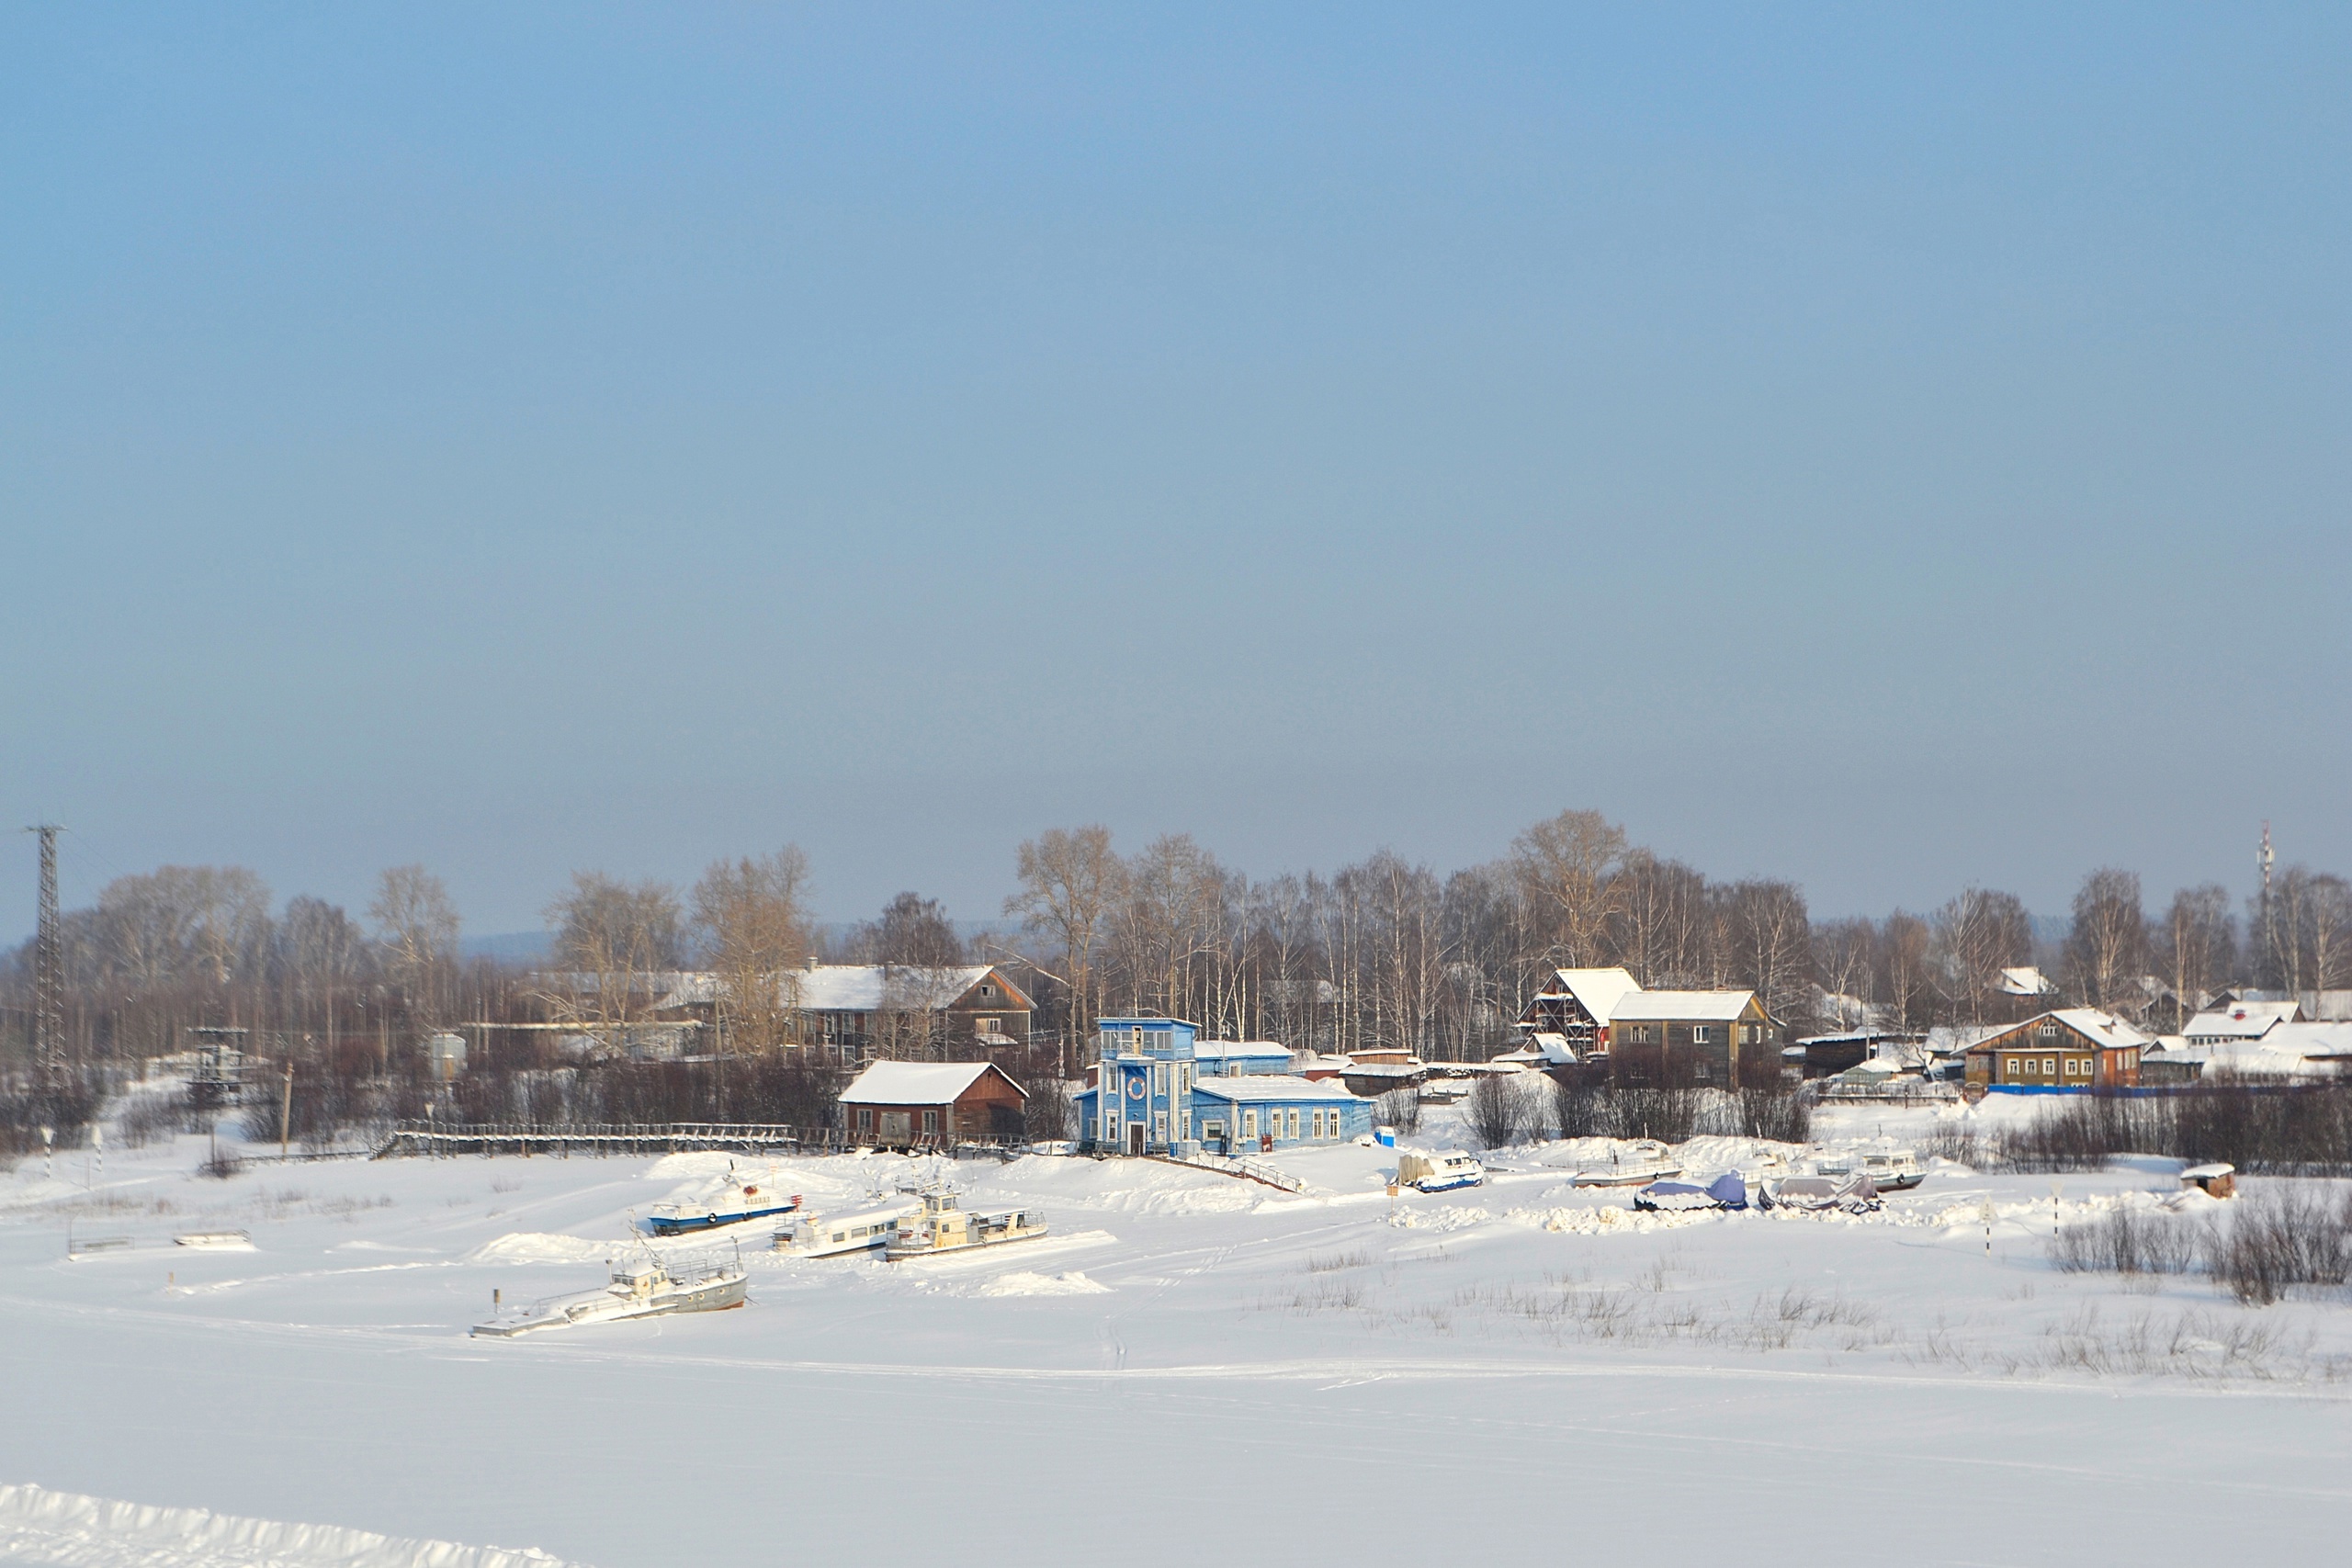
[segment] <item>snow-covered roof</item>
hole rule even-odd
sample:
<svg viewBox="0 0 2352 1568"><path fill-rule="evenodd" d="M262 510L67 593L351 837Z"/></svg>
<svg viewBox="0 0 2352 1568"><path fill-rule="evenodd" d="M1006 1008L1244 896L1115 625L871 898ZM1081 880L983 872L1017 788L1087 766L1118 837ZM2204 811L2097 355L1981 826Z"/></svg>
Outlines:
<svg viewBox="0 0 2352 1568"><path fill-rule="evenodd" d="M2054 1020L2080 1036L2101 1047L2146 1049L2155 1044L2154 1038L2110 1013L2091 1007L2052 1010L1980 1041L1969 1049L2036 1049L2038 1043L2032 1031L2045 1020Z"/></svg>
<svg viewBox="0 0 2352 1568"><path fill-rule="evenodd" d="M1735 1021L1745 1011L1754 996L1750 990L1726 990L1723 991L1635 991L1620 998L1608 1021Z"/></svg>
<svg viewBox="0 0 2352 1568"><path fill-rule="evenodd" d="M1571 995L1599 1024L1608 1024L1620 998L1641 989L1639 982L1623 967L1560 969L1555 971L1555 990Z"/></svg>
<svg viewBox="0 0 2352 1568"><path fill-rule="evenodd" d="M1244 1042L1197 1040L1194 1043L1195 1058L1232 1060L1236 1058L1281 1059L1287 1063L1293 1055L1289 1048L1276 1042Z"/></svg>
<svg viewBox="0 0 2352 1568"><path fill-rule="evenodd" d="M989 1063L920 1063L884 1061L869 1064L838 1098L842 1104L924 1105L951 1103L970 1089L981 1076L994 1070Z"/></svg>
<svg viewBox="0 0 2352 1568"><path fill-rule="evenodd" d="M2055 990L2055 986L2035 966L2016 966L2002 969L1997 988L2005 994L2021 996L2044 995Z"/></svg>
<svg viewBox="0 0 2352 1568"><path fill-rule="evenodd" d="M939 1009L954 1003L991 974L991 965L932 966L865 964L824 964L786 970L777 976L780 996L788 1005L806 1011L872 1012ZM662 976L657 1009L710 1005L718 994L718 977L709 972L681 972ZM999 976L1006 993L1003 1005L1010 1010L1027 1010L1029 1002Z"/></svg>
<svg viewBox="0 0 2352 1568"><path fill-rule="evenodd" d="M1193 1085L1196 1092L1232 1102L1305 1100L1357 1100L1337 1079L1308 1079L1294 1077L1254 1075L1198 1078Z"/></svg>
<svg viewBox="0 0 2352 1568"><path fill-rule="evenodd" d="M2229 1006L2196 1014L2184 1028L2184 1033L2191 1039L2201 1041L2257 1039L2265 1036L2273 1027L2298 1018L2300 1005L2293 1001L2237 1001Z"/></svg>
<svg viewBox="0 0 2352 1568"><path fill-rule="evenodd" d="M1532 1034L1531 1041L1532 1054L1544 1061L1555 1065L1572 1064L1577 1060L1570 1043L1564 1035L1548 1032L1538 1032Z"/></svg>

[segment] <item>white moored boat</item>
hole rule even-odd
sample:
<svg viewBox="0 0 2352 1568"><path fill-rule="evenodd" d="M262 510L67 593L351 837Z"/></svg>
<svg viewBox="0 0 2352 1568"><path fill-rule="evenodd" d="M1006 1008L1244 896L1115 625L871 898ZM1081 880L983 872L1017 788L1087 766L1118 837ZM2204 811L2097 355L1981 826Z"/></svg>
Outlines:
<svg viewBox="0 0 2352 1568"><path fill-rule="evenodd" d="M911 1204L900 1204L828 1217L813 1213L797 1213L775 1233L774 1251L792 1256L815 1258L867 1252L888 1247L896 1237L901 1222L914 1212Z"/></svg>
<svg viewBox="0 0 2352 1568"><path fill-rule="evenodd" d="M1645 1186L1657 1180L1679 1177L1682 1164L1671 1158L1665 1145L1651 1140L1639 1140L1628 1149L1612 1155L1611 1165L1578 1170L1572 1178L1572 1185L1582 1187Z"/></svg>
<svg viewBox="0 0 2352 1568"><path fill-rule="evenodd" d="M604 1290L543 1299L510 1310L471 1328L472 1336L510 1337L546 1329L684 1313L727 1310L745 1304L748 1277L739 1262L716 1260L701 1266L671 1265L650 1258L616 1265Z"/></svg>
<svg viewBox="0 0 2352 1568"><path fill-rule="evenodd" d="M960 1209L955 1192L936 1188L922 1194L922 1210L901 1220L897 1234L886 1246L885 1256L889 1261L902 1261L1039 1238L1048 1232L1044 1214L1033 1210L1018 1209L970 1213Z"/></svg>
<svg viewBox="0 0 2352 1568"><path fill-rule="evenodd" d="M1878 1193L1913 1190L1924 1182L1925 1174L1913 1150L1872 1152L1850 1156L1823 1157L1814 1162L1814 1174L1847 1183L1865 1175Z"/></svg>
<svg viewBox="0 0 2352 1568"><path fill-rule="evenodd" d="M1425 1154L1406 1151L1398 1153L1397 1183L1411 1186L1426 1194L1483 1184L1486 1173L1482 1163L1465 1152L1456 1150Z"/></svg>

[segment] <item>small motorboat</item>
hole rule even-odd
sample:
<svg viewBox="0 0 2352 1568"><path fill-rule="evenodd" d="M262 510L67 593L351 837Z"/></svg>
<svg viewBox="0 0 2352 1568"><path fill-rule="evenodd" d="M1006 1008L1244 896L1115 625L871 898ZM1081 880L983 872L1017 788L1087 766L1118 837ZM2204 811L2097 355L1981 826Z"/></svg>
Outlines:
<svg viewBox="0 0 2352 1568"><path fill-rule="evenodd" d="M1855 1213L1875 1211L1883 1206L1876 1189L1866 1173L1845 1178L1817 1174L1790 1177L1763 1184L1758 1201L1760 1208L1815 1212L1838 1211Z"/></svg>
<svg viewBox="0 0 2352 1568"><path fill-rule="evenodd" d="M1579 1170L1571 1178L1572 1185L1583 1187L1639 1187L1682 1175L1681 1164L1672 1159L1665 1145L1650 1140L1639 1140L1627 1150L1613 1153L1611 1165Z"/></svg>
<svg viewBox="0 0 2352 1568"><path fill-rule="evenodd" d="M956 1194L950 1190L936 1187L922 1192L922 1210L900 1220L895 1235L887 1240L885 1258L893 1262L924 1258L950 1253L1039 1238L1047 1234L1047 1224L1041 1212L1021 1209L970 1213L961 1209Z"/></svg>
<svg viewBox="0 0 2352 1568"><path fill-rule="evenodd" d="M1814 1162L1814 1174L1842 1181L1850 1181L1866 1175L1879 1193L1913 1190L1924 1181L1926 1174L1913 1150L1889 1152L1871 1152L1858 1156L1827 1156Z"/></svg>
<svg viewBox="0 0 2352 1568"><path fill-rule="evenodd" d="M745 1304L748 1276L738 1261L714 1261L698 1267L670 1263L650 1257L644 1260L615 1265L604 1290L544 1299L512 1309L471 1328L475 1337L510 1337L546 1329L685 1313L726 1310Z"/></svg>
<svg viewBox="0 0 2352 1568"><path fill-rule="evenodd" d="M1430 1193L1484 1184L1486 1172L1482 1163L1465 1152L1455 1150L1429 1154L1399 1151L1396 1182Z"/></svg>
<svg viewBox="0 0 2352 1568"><path fill-rule="evenodd" d="M671 1236L705 1231L795 1212L802 1202L798 1194L786 1197L738 1178L730 1165L725 1186L716 1198L707 1201L657 1204L650 1213L645 1224L655 1235Z"/></svg>
<svg viewBox="0 0 2352 1568"><path fill-rule="evenodd" d="M1746 1183L1738 1172L1727 1172L1702 1185L1697 1182L1668 1179L1656 1181L1641 1189L1634 1197L1634 1208L1649 1212L1689 1212L1707 1210L1745 1211L1748 1206Z"/></svg>
<svg viewBox="0 0 2352 1568"><path fill-rule="evenodd" d="M808 1213L797 1213L775 1234L773 1250L786 1255L813 1258L868 1252L888 1247L896 1236L901 1223L913 1212L911 1205L902 1204L828 1217Z"/></svg>

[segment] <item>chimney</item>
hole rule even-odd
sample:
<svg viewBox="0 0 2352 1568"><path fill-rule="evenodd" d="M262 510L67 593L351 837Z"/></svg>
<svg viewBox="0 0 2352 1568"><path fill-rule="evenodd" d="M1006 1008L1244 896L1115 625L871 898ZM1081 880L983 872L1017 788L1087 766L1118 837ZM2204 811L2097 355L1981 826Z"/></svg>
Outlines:
<svg viewBox="0 0 2352 1568"><path fill-rule="evenodd" d="M819 957L813 953L806 956L806 967L808 972L815 972L819 966Z"/></svg>

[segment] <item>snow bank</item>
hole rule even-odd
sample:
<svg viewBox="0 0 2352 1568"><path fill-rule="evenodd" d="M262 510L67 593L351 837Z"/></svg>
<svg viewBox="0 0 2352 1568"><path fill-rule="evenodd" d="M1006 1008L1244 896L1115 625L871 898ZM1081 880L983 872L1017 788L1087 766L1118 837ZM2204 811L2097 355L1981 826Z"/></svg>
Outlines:
<svg viewBox="0 0 2352 1568"><path fill-rule="evenodd" d="M467 1261L478 1263L568 1263L602 1261L612 1255L621 1244L560 1234L537 1233L509 1233L482 1245L469 1255Z"/></svg>
<svg viewBox="0 0 2352 1568"><path fill-rule="evenodd" d="M23 1485L0 1485L0 1562L62 1568L563 1568L561 1561L534 1549L514 1550L394 1538L353 1529L241 1517L202 1510L146 1506Z"/></svg>
<svg viewBox="0 0 2352 1568"><path fill-rule="evenodd" d="M990 1297L1079 1295L1109 1292L1112 1288L1089 1279L1083 1271L1070 1271L1050 1276L1030 1271L1019 1271L1004 1275L983 1285L976 1294Z"/></svg>

